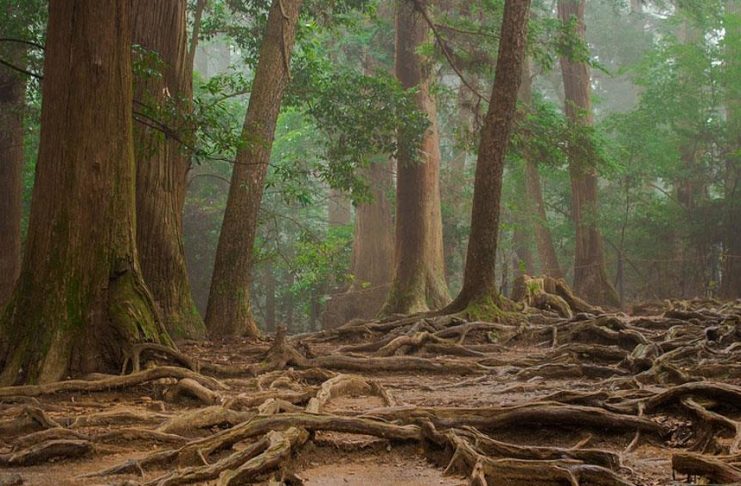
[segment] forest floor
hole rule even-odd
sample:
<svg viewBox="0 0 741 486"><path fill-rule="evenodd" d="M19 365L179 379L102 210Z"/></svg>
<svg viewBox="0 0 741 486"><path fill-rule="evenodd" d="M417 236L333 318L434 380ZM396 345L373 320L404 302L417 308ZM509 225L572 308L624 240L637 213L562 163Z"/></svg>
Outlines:
<svg viewBox="0 0 741 486"><path fill-rule="evenodd" d="M350 323L338 329L261 341L183 343L178 354L147 344L136 349L123 376L98 375L49 385L0 388L0 485L173 485L177 484L362 485L644 485L741 483L741 302L682 301L642 307L645 316L579 314L569 319L538 311L510 323L470 322L451 316Z"/></svg>

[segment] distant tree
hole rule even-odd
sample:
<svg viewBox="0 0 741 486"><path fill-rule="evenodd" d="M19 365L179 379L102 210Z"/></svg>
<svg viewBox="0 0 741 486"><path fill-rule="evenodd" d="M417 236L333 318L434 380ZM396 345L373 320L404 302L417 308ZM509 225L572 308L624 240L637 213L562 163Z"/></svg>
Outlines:
<svg viewBox="0 0 741 486"><path fill-rule="evenodd" d="M607 276L602 237L598 227L597 182L598 178L594 160L588 160L586 154L591 153L587 146L574 146L570 148L569 161L569 172L571 180L571 216L576 229L574 269L574 289L577 294L594 304L621 305L618 296ZM585 62L562 56L560 60L565 94L565 111L568 119L576 128L593 126L589 68ZM584 18L585 0L559 0L558 7L559 17L564 24L575 22L576 33L583 41L585 30ZM579 140L577 144L585 144L587 140Z"/></svg>
<svg viewBox="0 0 741 486"><path fill-rule="evenodd" d="M163 316L166 327L173 338L205 338L205 326L193 303L185 261L182 238L182 217L189 161L186 149L178 138L187 136L175 133L163 134L159 126L142 115L134 128L137 175L136 187L137 201L137 240L143 275ZM187 115L192 109L192 62L188 50L186 26L186 0L132 0L132 42L144 50L141 54L143 67L134 82L135 112L140 113L147 110L166 123L181 113ZM176 115L167 117L168 112Z"/></svg>
<svg viewBox="0 0 741 486"><path fill-rule="evenodd" d="M729 147L725 168L724 184L725 218L723 243L725 250L720 292L721 296L727 298L741 298L741 0L729 0L725 17L726 31L724 42L726 63L725 68L724 96L728 118Z"/></svg>
<svg viewBox="0 0 741 486"><path fill-rule="evenodd" d="M431 93L432 71L431 60L418 53L421 46L429 40L430 30L422 12L427 6L427 0L397 0L396 23L396 56L395 73L403 87L416 89L415 100L418 109L428 116L430 123L419 148L402 143L397 159L396 226L395 267L394 278L383 310L385 314L418 312L442 307L450 300L445 279L439 180L440 152L435 99Z"/></svg>
<svg viewBox="0 0 741 486"><path fill-rule="evenodd" d="M0 322L0 383L48 382L91 372L119 372L131 345L145 341L171 343L140 272L135 237L135 176L132 135L132 82L130 44L130 0L54 0L50 1L44 71L40 145L26 251L18 284Z"/></svg>
<svg viewBox="0 0 741 486"><path fill-rule="evenodd" d="M503 171L505 157L514 123L516 107L526 49L530 0L507 0L505 3L495 77L488 109L481 132L476 169L470 234L462 289L454 301L445 310L449 312L459 312L475 306L486 312L498 308L499 296L495 277Z"/></svg>
<svg viewBox="0 0 741 486"><path fill-rule="evenodd" d="M243 146L239 149L234 165L227 204L217 250L206 316L206 323L209 334L215 337L241 335L258 336L259 331L252 314L250 288L253 249L258 223L258 218L276 125L284 92L290 78L290 62L302 0L273 0L261 46L242 134Z"/></svg>
<svg viewBox="0 0 741 486"><path fill-rule="evenodd" d="M525 197L527 201L527 209L532 221L537 251L541 267L541 273L557 278L563 277L558 260L551 233L547 223L547 217L539 171L535 161L533 155L526 152L524 156L525 168L524 172L525 190ZM527 116L532 110L532 76L531 59L527 58L523 63L522 80L519 95L519 99Z"/></svg>

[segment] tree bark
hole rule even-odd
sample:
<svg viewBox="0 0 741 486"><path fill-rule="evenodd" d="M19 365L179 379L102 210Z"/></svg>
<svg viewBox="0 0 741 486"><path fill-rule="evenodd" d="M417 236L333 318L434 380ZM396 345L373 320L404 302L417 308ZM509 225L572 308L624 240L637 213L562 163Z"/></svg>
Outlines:
<svg viewBox="0 0 741 486"><path fill-rule="evenodd" d="M291 52L295 39L297 23L302 0L273 0L260 52L242 136L245 146L239 150L235 161L224 219L217 249L206 318L208 333L216 337L240 335L257 336L259 332L251 311L250 294L250 284L252 265L252 255L265 179L267 172L276 124L284 91L290 77L289 69Z"/></svg>
<svg viewBox="0 0 741 486"><path fill-rule="evenodd" d="M25 105L26 80L22 74L0 65L0 216L0 270L0 310L9 299L19 275L21 264L22 175L24 156L24 131L23 116ZM4 59L21 68L25 66L24 60L26 53L25 48L18 44L8 43L1 51Z"/></svg>
<svg viewBox="0 0 741 486"><path fill-rule="evenodd" d="M525 153L525 196L528 203L528 211L531 216L535 237L537 251L541 267L541 273L556 278L563 277L557 257L550 230L547 223L547 215L542 190L542 186L537 166L530 155ZM522 80L518 98L523 105L524 110L528 111L532 110L532 74L531 61L528 57L523 63Z"/></svg>
<svg viewBox="0 0 741 486"><path fill-rule="evenodd" d="M202 339L205 335L205 327L193 301L184 257L182 216L186 189L186 179L189 163L184 149L179 142L143 124L136 124L134 131L137 174L137 241L143 275L161 312L168 331L173 338ZM132 42L157 54L164 67L162 76L135 78L135 100L146 105L160 106L173 103L183 114L192 110L192 71L188 62L185 0L132 0Z"/></svg>
<svg viewBox="0 0 741 486"><path fill-rule="evenodd" d="M357 206L355 223L351 272L354 277L353 287L356 291L367 286L375 287L388 285L391 281L394 267L393 260L394 252L393 219L393 205L389 198L389 193L393 186L392 161L385 160L371 163L367 171L372 200Z"/></svg>
<svg viewBox="0 0 741 486"><path fill-rule="evenodd" d="M118 372L131 344L145 342L171 343L158 315L140 272L135 238L135 201L132 129L132 78L130 62L129 0L54 0L50 1L44 72L40 144L26 250L19 282L0 324L0 383L46 382L91 372Z"/></svg>
<svg viewBox="0 0 741 486"><path fill-rule="evenodd" d="M526 48L530 0L507 0L505 4L495 78L488 110L481 133L476 169L470 233L463 284L460 294L445 310L453 312L462 311L472 305L498 304L499 300L495 277L503 168L512 129Z"/></svg>
<svg viewBox="0 0 741 486"><path fill-rule="evenodd" d="M421 148L410 148L402 142L397 161L397 193L394 278L382 312L386 314L397 313L413 313L442 307L450 300L445 279L439 180L440 153L435 100L429 91L432 79L430 60L419 55L418 50L428 39L430 30L419 10L427 7L427 0L397 0L396 21L396 54L395 73L404 89L416 88L415 101L418 109L427 114L430 124L424 135ZM414 159L417 152L420 160Z"/></svg>
<svg viewBox="0 0 741 486"><path fill-rule="evenodd" d="M615 290L607 277L602 238L597 225L597 174L593 163L588 160L582 160L575 149L569 159L569 170L572 191L571 212L576 231L575 240L574 291L591 303L615 306L619 306L619 299ZM590 75L586 64L562 57L560 61L565 91L565 112L569 121L575 125L593 125L593 116L590 95ZM561 21L566 23L575 18L577 22L577 33L583 41L585 33L584 14L585 0L559 0L558 10Z"/></svg>

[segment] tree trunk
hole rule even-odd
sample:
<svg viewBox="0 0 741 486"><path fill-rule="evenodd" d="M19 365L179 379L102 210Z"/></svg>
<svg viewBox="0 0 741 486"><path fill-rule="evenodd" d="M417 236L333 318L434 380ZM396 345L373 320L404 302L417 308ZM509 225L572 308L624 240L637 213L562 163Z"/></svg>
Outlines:
<svg viewBox="0 0 741 486"><path fill-rule="evenodd" d="M462 311L472 305L497 305L499 301L495 277L503 168L514 118L526 47L530 0L507 0L505 4L495 78L488 110L481 133L476 169L470 233L462 290L456 299L445 310L452 312Z"/></svg>
<svg viewBox="0 0 741 486"><path fill-rule="evenodd" d="M726 206L724 249L723 265L720 292L721 297L729 299L741 298L741 159L741 112L741 89L737 84L729 83L726 87L725 99L727 107L729 128L727 132L735 135L731 142L731 148L726 165L724 202ZM734 16L733 28L729 28L726 33L726 57L729 61L729 71L735 75L727 79L738 79L738 75L741 71L741 52L737 52L741 41L741 0L730 0L728 4L728 14Z"/></svg>
<svg viewBox="0 0 741 486"><path fill-rule="evenodd" d="M538 256L540 261L542 274L556 278L563 277L557 257L550 230L547 223L547 217L540 178L537 166L529 155L525 154L525 196L528 202L527 206L533 225ZM532 76L531 61L528 57L523 63L522 80L519 95L520 102L524 105L524 110L531 111L532 103Z"/></svg>
<svg viewBox="0 0 741 486"><path fill-rule="evenodd" d="M357 290L369 286L374 287L388 285L391 281L393 274L394 239L393 234L393 205L389 198L389 192L393 188L392 173L392 163L388 160L383 160L371 164L367 171L372 199L369 203L359 204L356 210L351 272L354 277L353 288Z"/></svg>
<svg viewBox="0 0 741 486"><path fill-rule="evenodd" d="M20 272L21 260L22 177L24 157L24 137L23 114L25 106L25 97L26 81L24 76L0 64L0 216L0 270L0 311L10 297ZM3 58L19 67L24 67L25 49L19 44L9 43L1 50Z"/></svg>
<svg viewBox="0 0 741 486"><path fill-rule="evenodd" d="M428 39L430 30L418 8L426 8L426 0L397 0L396 23L396 75L404 89L417 88L415 100L418 109L427 114L430 125L425 133L421 148L404 147L404 142L398 154L395 253L395 275L382 312L386 314L397 313L413 313L441 307L450 300L445 279L439 180L440 153L435 101L430 92L431 76L431 61L422 57L417 51ZM421 160L415 160L416 153Z"/></svg>
<svg viewBox="0 0 741 486"><path fill-rule="evenodd" d="M615 290L607 278L602 238L597 225L597 173L592 161L581 159L574 149L569 161L569 170L572 191L571 212L576 231L574 274L574 291L591 303L619 306L619 299ZM593 125L593 118L590 95L590 78L587 64L560 58L565 94L565 110L568 120L575 125ZM563 23L570 22L573 17L577 20L577 33L583 40L585 32L584 16L585 0L559 0L558 7L559 15Z"/></svg>
<svg viewBox="0 0 741 486"><path fill-rule="evenodd" d="M245 146L239 150L235 161L224 219L217 249L206 318L207 331L213 336L220 337L239 335L258 336L259 332L251 312L250 287L252 256L265 177L267 173L276 124L284 91L290 77L289 67L291 52L295 39L297 22L302 0L274 0L271 7L259 57L242 135Z"/></svg>
<svg viewBox="0 0 741 486"><path fill-rule="evenodd" d="M276 329L276 279L274 274L272 265L266 262L263 272L263 283L265 291L265 327L267 332L274 332Z"/></svg>
<svg viewBox="0 0 741 486"><path fill-rule="evenodd" d="M134 129L137 176L137 242L143 275L161 312L168 331L173 338L202 339L205 335L205 327L193 301L185 261L183 243L182 215L186 188L186 177L189 165L185 151L179 142L141 124L137 124ZM135 108L145 105L158 106L173 104L184 113L191 112L192 96L192 69L187 65L186 0L132 0L132 42L156 53L164 66L162 76L135 78Z"/></svg>
<svg viewBox="0 0 741 486"><path fill-rule="evenodd" d="M130 60L129 0L54 0L50 2L44 73L40 144L26 250L19 282L0 324L0 383L46 382L91 372L119 372L130 344L146 341L170 344L170 339L157 314L152 298L141 276L135 242L135 200L132 131L132 80Z"/></svg>

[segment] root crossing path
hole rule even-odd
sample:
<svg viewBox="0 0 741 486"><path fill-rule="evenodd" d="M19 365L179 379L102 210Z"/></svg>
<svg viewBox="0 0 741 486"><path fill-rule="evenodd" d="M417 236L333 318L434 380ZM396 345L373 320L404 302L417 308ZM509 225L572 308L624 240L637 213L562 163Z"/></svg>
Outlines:
<svg viewBox="0 0 741 486"><path fill-rule="evenodd" d="M535 309L507 322L471 322L454 315L351 323L330 331L289 337L280 331L273 340L224 343L185 343L176 352L155 344L134 347L120 376L97 375L47 385L0 388L0 485L229 485L248 484L285 485L610 485L729 484L741 482L741 302L676 301L640 308L650 316L578 313L570 318Z"/></svg>

